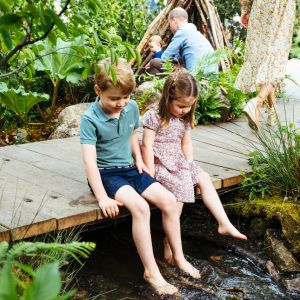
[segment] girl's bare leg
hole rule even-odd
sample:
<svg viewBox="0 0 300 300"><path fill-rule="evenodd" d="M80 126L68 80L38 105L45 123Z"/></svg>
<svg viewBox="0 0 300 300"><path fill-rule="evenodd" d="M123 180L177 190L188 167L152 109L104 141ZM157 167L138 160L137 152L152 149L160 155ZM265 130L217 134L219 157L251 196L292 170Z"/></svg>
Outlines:
<svg viewBox="0 0 300 300"><path fill-rule="evenodd" d="M152 285L154 289L156 289L159 294L173 294L177 292L177 288L166 281L161 274L154 257L152 243L150 228L150 211L148 203L130 186L123 186L116 192L115 199L123 203L125 207L129 210L132 215L132 234L136 247L144 268L144 279Z"/></svg>
<svg viewBox="0 0 300 300"><path fill-rule="evenodd" d="M164 259L170 264L175 264L173 258L173 254L167 238L166 236L164 239ZM177 210L180 218L182 211L184 203L180 202L177 202Z"/></svg>
<svg viewBox="0 0 300 300"><path fill-rule="evenodd" d="M152 203L156 206L162 211L163 221L163 227L172 251L174 264L179 268L190 275L195 278L200 278L199 270L195 268L185 259L182 248L181 236L180 227L180 221L177 208L177 202L173 194L171 193L158 183L154 183L145 190L142 195L145 199Z"/></svg>
<svg viewBox="0 0 300 300"><path fill-rule="evenodd" d="M202 171L199 175L198 182L199 188L200 186L201 194L202 198L205 205L213 215L217 221L219 226L218 228L218 232L223 235L230 235L235 238L243 240L247 240L247 237L241 233L233 226L228 217L225 211L218 195L209 176L206 172Z"/></svg>

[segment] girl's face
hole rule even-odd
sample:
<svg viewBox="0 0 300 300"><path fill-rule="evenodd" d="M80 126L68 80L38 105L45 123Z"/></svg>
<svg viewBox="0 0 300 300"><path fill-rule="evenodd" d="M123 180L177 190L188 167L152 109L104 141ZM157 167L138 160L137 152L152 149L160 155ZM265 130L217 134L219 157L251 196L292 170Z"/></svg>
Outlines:
<svg viewBox="0 0 300 300"><path fill-rule="evenodd" d="M181 98L174 100L169 104L170 106L170 113L176 117L181 118L188 113L189 113L192 108L192 107L196 100L194 97L184 97L186 98Z"/></svg>

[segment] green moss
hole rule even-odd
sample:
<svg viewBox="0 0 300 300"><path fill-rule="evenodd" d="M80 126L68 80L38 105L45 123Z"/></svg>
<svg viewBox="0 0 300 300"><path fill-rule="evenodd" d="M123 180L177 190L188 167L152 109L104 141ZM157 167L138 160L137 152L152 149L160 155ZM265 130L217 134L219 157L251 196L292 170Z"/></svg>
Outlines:
<svg viewBox="0 0 300 300"><path fill-rule="evenodd" d="M300 203L296 201L289 200L285 200L279 196L274 196L270 197L258 198L257 199L250 201L242 199L237 199L236 202L223 205L228 212L237 213L244 217L248 218L256 216L262 216L268 220L275 218L279 220L281 224L282 228L282 232L288 242L291 246L290 250L294 253L300 254Z"/></svg>

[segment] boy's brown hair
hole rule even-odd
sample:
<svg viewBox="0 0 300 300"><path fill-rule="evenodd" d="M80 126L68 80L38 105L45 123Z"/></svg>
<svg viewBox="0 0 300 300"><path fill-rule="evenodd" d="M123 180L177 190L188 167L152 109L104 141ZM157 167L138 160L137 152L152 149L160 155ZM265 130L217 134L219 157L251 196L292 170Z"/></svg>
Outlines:
<svg viewBox="0 0 300 300"><path fill-rule="evenodd" d="M182 98L194 97L196 100L193 105L191 109L187 114L183 116L183 120L187 123L193 128L195 124L194 115L197 103L197 100L199 93L196 80L191 73L181 69L176 71L168 76L164 84L161 98L159 102L159 114L161 118L161 123L162 127L168 126L171 116L170 107L170 103L174 100Z"/></svg>
<svg viewBox="0 0 300 300"><path fill-rule="evenodd" d="M115 87L119 89L122 93L126 94L130 94L134 89L136 85L134 74L133 70L132 70L130 65L123 59L119 58L116 64L111 64L111 60L108 58L103 60L98 63L99 71L98 73L94 75L94 80L96 85L103 91L107 90L111 87ZM117 79L116 83L113 82L112 76L107 73L107 68L108 66L112 67L116 75Z"/></svg>
<svg viewBox="0 0 300 300"><path fill-rule="evenodd" d="M162 48L162 38L158 35L155 35L151 36L148 43L156 43L160 45Z"/></svg>

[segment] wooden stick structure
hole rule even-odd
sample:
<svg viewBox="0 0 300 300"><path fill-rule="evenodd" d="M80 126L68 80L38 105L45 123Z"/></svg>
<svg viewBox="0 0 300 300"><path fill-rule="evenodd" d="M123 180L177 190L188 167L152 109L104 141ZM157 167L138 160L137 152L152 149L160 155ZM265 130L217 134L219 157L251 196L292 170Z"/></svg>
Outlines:
<svg viewBox="0 0 300 300"><path fill-rule="evenodd" d="M220 49L229 46L229 43L225 35L224 29L217 10L212 0L169 0L167 5L153 21L149 26L143 38L137 48L137 50L141 53L142 59L142 65L138 67L135 61L133 63L133 69L139 73L141 73L144 68L151 58L151 53L148 46L148 41L152 35L160 35L163 41L164 48L169 44L173 36L169 27L168 16L170 11L177 7L183 7L188 13L190 22L194 23L199 31L210 41L214 49ZM230 60L225 58L221 62L222 71L231 65Z"/></svg>

